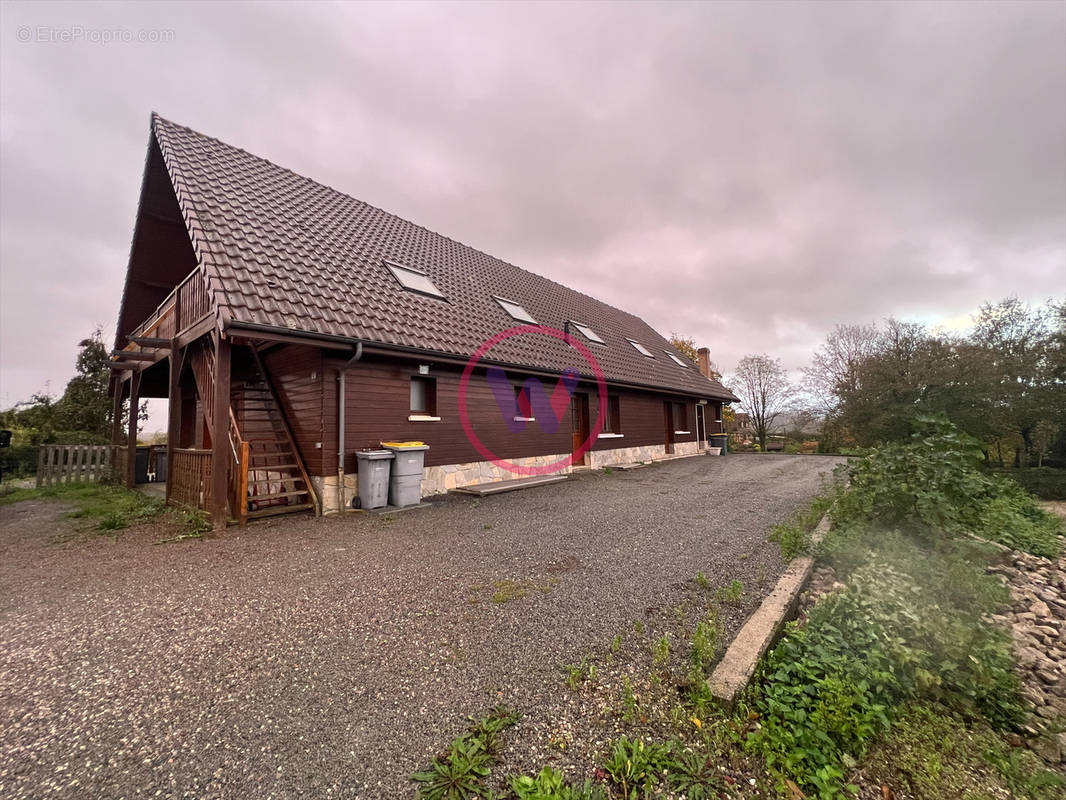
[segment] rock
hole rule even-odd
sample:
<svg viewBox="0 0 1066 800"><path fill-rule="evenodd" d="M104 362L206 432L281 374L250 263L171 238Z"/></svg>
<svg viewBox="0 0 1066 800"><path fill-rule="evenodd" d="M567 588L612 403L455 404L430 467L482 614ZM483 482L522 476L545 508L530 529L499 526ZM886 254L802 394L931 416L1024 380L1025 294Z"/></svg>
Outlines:
<svg viewBox="0 0 1066 800"><path fill-rule="evenodd" d="M1023 647L1017 652L1016 657L1018 665L1026 670L1034 669L1040 665L1044 659L1042 653L1033 647Z"/></svg>
<svg viewBox="0 0 1066 800"><path fill-rule="evenodd" d="M1029 742L1030 749L1045 761L1050 764L1057 764L1061 762L1062 752L1062 748L1058 737L1044 737L1042 736Z"/></svg>
<svg viewBox="0 0 1066 800"><path fill-rule="evenodd" d="M1039 599L1032 602L1029 607L1030 612L1038 619L1043 620L1047 619L1051 617L1051 612L1049 607L1045 601Z"/></svg>
<svg viewBox="0 0 1066 800"><path fill-rule="evenodd" d="M1058 715L1056 710L1052 707L1047 705L1037 706L1034 713L1041 717L1050 720L1055 719Z"/></svg>
<svg viewBox="0 0 1066 800"><path fill-rule="evenodd" d="M1039 677L1042 682L1049 685L1053 685L1057 683L1059 679L1057 672L1047 667L1044 667L1036 670L1037 677Z"/></svg>
<svg viewBox="0 0 1066 800"><path fill-rule="evenodd" d="M1052 601L1046 601L1054 617L1060 620L1066 620L1066 605L1064 605L1060 602Z"/></svg>

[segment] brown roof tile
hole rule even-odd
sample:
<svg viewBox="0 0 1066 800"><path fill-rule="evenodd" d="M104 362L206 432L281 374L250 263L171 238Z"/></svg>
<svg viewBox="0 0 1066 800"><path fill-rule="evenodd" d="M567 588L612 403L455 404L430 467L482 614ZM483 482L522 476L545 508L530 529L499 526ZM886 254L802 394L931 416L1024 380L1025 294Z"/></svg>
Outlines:
<svg viewBox="0 0 1066 800"><path fill-rule="evenodd" d="M595 354L608 380L733 400L729 390L701 376L696 367L680 368L663 351L678 352L640 318L395 216L244 151L153 115L152 126L212 293L225 320L267 325L467 357L496 332L517 325L493 298L498 295L522 304L540 324L560 329L571 319L589 325L608 344L596 346L573 334ZM488 356L500 362L556 371L572 365L588 374L588 368L572 348L557 340L523 335L496 345ZM435 299L404 290L385 266L385 259L426 272L448 300ZM655 357L643 357L625 339L639 340Z"/></svg>

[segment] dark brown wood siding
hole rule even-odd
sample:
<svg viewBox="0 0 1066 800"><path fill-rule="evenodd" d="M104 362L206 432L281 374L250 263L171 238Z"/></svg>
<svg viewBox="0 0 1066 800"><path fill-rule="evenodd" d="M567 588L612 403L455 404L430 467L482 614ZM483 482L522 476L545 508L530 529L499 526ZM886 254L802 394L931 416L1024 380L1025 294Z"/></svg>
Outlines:
<svg viewBox="0 0 1066 800"><path fill-rule="evenodd" d="M419 440L431 446L426 455L426 466L473 462L487 460L469 440L459 419L458 394L462 369L424 359L389 358L369 354L350 368L347 377L345 472L356 471L354 451L392 440ZM286 405L286 409L310 474L328 475L336 472L338 369L345 361L319 351L317 363L309 353L310 348L292 346L273 351L267 365ZM572 419L568 410L554 432L545 432L537 422L528 423L522 432L509 431L482 370L474 372L467 390L467 413L475 434L497 457L506 459L569 453L572 445ZM663 402L685 402L690 434L675 436L677 442L695 440L693 399L632 390L610 390L610 394L618 394L622 437L600 440L592 447L602 450L664 443ZM410 380L419 376L419 363L428 365L435 384L437 422L410 421ZM590 394L590 425L595 423L598 406L597 387L583 384L577 390ZM516 386L527 376L510 370L508 376ZM550 380L542 379L550 394Z"/></svg>
<svg viewBox="0 0 1066 800"><path fill-rule="evenodd" d="M690 424L694 424L694 401L682 397L627 390L609 390L608 394L619 396L620 438L614 437L598 440L592 448L598 451L629 447L665 444L664 417L664 401L684 403ZM599 404L598 393L593 388L590 399L590 415L594 425ZM695 429L689 426L690 435L675 435L674 442L695 441Z"/></svg>
<svg viewBox="0 0 1066 800"><path fill-rule="evenodd" d="M262 359L276 390L308 473L314 475L328 475L328 466L324 461L324 454L330 450L336 451L335 432L332 442L324 436L323 387L329 383L324 374L322 349L300 345L285 345L266 352ZM334 455L331 463L337 463Z"/></svg>

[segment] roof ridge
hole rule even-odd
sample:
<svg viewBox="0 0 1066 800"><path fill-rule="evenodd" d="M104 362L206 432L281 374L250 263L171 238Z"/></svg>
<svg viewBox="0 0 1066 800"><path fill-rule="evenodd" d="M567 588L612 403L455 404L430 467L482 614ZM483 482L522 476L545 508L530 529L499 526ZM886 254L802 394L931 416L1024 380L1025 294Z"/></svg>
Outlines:
<svg viewBox="0 0 1066 800"><path fill-rule="evenodd" d="M491 254L475 246L454 238L349 194L335 187L304 175L250 151L171 120L165 118L153 111L153 131L157 121L184 130L201 138L209 140L229 149L237 151L265 164L290 174L301 180L326 189L343 197L452 243L504 264L509 267L553 284L616 312L628 315L654 331L644 319L634 313L618 307L570 286Z"/></svg>

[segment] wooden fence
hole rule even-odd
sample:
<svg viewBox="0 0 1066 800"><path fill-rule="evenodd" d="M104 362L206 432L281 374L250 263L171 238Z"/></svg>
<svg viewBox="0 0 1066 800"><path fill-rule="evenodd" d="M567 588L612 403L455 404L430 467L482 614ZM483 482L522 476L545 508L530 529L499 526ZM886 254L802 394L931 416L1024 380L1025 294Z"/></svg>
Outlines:
<svg viewBox="0 0 1066 800"><path fill-rule="evenodd" d="M112 474L111 445L65 445L47 444L39 447L36 487L77 482L93 482L110 479Z"/></svg>
<svg viewBox="0 0 1066 800"><path fill-rule="evenodd" d="M199 509L208 509L211 495L212 451L204 449L174 449L168 475L168 499L173 503Z"/></svg>

